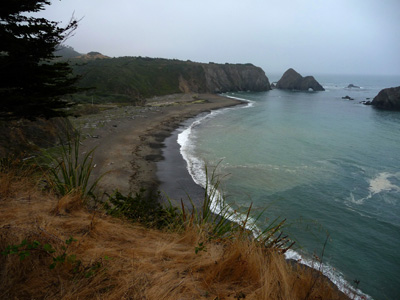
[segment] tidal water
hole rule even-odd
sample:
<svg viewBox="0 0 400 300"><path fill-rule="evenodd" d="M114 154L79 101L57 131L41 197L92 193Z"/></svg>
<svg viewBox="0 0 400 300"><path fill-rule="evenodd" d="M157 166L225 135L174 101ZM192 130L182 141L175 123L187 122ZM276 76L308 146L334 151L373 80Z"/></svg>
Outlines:
<svg viewBox="0 0 400 300"><path fill-rule="evenodd" d="M183 165L195 183L201 186L205 185L204 165L210 168L217 166L217 173L221 174L222 190L226 201L233 209L249 207L253 202L253 218L267 207L257 224L261 230L277 217L287 220L284 232L296 241L295 247L287 255L309 265L315 263L314 255L321 257L325 240L329 238L322 259L322 270L344 291L357 293L356 299L400 299L400 112L384 111L360 104L364 100L372 100L382 88L400 86L400 78L385 76L321 76L314 76L327 90L322 92L297 92L278 90L256 93L249 92L229 93L224 96L245 100L245 104L233 108L218 110L190 121L172 137L184 160ZM356 99L352 101L341 99L347 95ZM361 88L345 88L351 83Z"/></svg>

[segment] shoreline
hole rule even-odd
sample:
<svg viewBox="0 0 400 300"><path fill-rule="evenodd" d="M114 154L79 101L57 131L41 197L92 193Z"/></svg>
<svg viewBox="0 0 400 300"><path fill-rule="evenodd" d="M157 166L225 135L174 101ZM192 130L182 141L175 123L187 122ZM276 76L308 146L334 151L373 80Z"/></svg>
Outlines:
<svg viewBox="0 0 400 300"><path fill-rule="evenodd" d="M243 104L241 101L213 94L176 94L156 97L146 100L146 106L130 106L114 107L93 115L87 115L71 120L75 128L79 128L84 139L81 151L85 152L95 148L93 161L95 166L93 170L93 179L105 173L99 184L99 190L110 194L116 189L123 194L137 193L142 187L151 192L158 189L160 184L157 174L157 163L163 159L164 140L171 136L176 129L185 121L206 112L214 110Z"/></svg>
<svg viewBox="0 0 400 300"><path fill-rule="evenodd" d="M188 127L204 113L202 113L194 117L188 119L183 122L172 132L170 136L165 139L161 150L163 159L157 162L156 161L157 170L156 174L159 181L158 189L161 191L162 201L166 201L171 200L174 205L180 206L180 200L184 203L186 207L191 207L192 203L199 207L202 205L204 199L205 189L196 183L193 179L187 168L187 163L180 150L181 145L177 142L178 135Z"/></svg>
<svg viewBox="0 0 400 300"><path fill-rule="evenodd" d="M151 98L146 101L146 106L137 107L133 106L120 107L105 111L99 115L82 117L86 124L99 122L100 126L93 128L86 126L82 128L82 134L89 137L83 142L83 148L87 151L96 147L94 158L95 168L93 172L94 178L106 172L99 184L100 190L109 194L116 189L123 194L136 193L143 187L150 192L158 191L163 182L159 179L158 164L167 162L168 158L164 156L166 152L180 158L179 166L175 165L176 161L173 161L169 167L174 172L177 167L183 169L180 175L172 174L178 180L183 172L186 181L190 182L191 187L182 190L184 196L195 194L195 204L204 194L204 189L195 183L186 168L186 163L178 149L170 149L165 143L171 142L179 146L175 138L179 133L178 128L186 126L185 122L189 122L203 113L208 113L214 110L226 108L243 104L243 101L217 95L207 94L198 95L188 94L178 94ZM286 260L295 266L301 266L314 272L316 277L319 271L292 259ZM325 274L321 275L330 281L333 287L338 290L338 286L331 281ZM339 293L349 299L341 290ZM164 183L169 186L171 181ZM193 101L193 97L199 98Z"/></svg>
<svg viewBox="0 0 400 300"><path fill-rule="evenodd" d="M204 193L205 189L196 184L186 167L187 162L182 156L179 143L177 141L177 136L188 127L197 119L202 115L200 114L194 117L189 118L184 121L172 132L170 136L165 139L164 147L162 149L163 157L162 161L157 162L157 167L162 166L161 177L159 169L157 173L161 183L161 187L165 187L166 194L172 199L173 203L181 201L189 208L191 204L188 199L188 195L196 206L204 199ZM358 290L353 288L350 284L342 285L318 268L309 266L306 262L294 258L286 257L285 260L295 268L299 267L311 272L315 278L321 277L331 284L332 288L345 298L350 299L351 294L357 299L361 297ZM248 102L234 98L228 98L240 101L241 104L248 104ZM165 177L165 182L161 181Z"/></svg>

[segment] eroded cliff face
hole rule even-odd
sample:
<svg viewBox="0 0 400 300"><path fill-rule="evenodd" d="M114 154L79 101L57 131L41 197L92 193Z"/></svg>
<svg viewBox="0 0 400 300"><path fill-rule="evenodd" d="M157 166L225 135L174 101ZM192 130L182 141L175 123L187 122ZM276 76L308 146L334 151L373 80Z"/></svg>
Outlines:
<svg viewBox="0 0 400 300"><path fill-rule="evenodd" d="M218 93L238 91L264 91L271 90L271 86L267 77L262 69L251 64L216 64L212 63L208 64L201 64L193 63L191 67L187 68L184 73L179 75L179 89L184 93L194 92L205 93ZM192 68L197 68L201 67L201 72L187 72Z"/></svg>
<svg viewBox="0 0 400 300"><path fill-rule="evenodd" d="M235 91L264 91L271 90L271 86L267 77L262 69L250 64L204 64L203 67L207 92L212 93L217 93Z"/></svg>

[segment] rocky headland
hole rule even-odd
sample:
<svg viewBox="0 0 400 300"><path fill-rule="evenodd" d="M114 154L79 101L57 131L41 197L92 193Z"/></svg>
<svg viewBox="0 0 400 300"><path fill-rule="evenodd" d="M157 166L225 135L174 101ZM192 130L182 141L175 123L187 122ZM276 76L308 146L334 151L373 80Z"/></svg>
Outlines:
<svg viewBox="0 0 400 300"><path fill-rule="evenodd" d="M294 70L295 69L289 68L283 75L276 85L276 88L281 89L289 90L308 91L312 90L313 91L324 91L325 89L317 82L313 76L308 76L304 77Z"/></svg>
<svg viewBox="0 0 400 300"><path fill-rule="evenodd" d="M249 90L254 92L271 90L271 86L267 77L262 69L251 64L201 64L204 71L205 87L205 92L210 93L217 93L235 91L245 91Z"/></svg>
<svg viewBox="0 0 400 300"><path fill-rule="evenodd" d="M146 98L181 93L217 93L243 91L266 91L271 89L269 81L263 70L259 67L249 64L231 64L201 63L171 59L140 57L124 57L86 60L86 55L69 60L73 63L74 74L82 77L78 84L83 89L93 88L80 98L88 97L96 99L109 98L119 98L132 103L139 102ZM95 57L101 55L96 53Z"/></svg>
<svg viewBox="0 0 400 300"><path fill-rule="evenodd" d="M372 100L371 105L372 105L377 108L391 110L400 110L400 86L398 87L387 88L380 91L376 97Z"/></svg>

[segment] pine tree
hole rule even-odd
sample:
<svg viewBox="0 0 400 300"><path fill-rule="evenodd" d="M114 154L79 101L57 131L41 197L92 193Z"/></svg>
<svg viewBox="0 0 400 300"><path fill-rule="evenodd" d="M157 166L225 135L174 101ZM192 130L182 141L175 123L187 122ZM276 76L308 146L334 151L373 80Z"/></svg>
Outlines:
<svg viewBox="0 0 400 300"><path fill-rule="evenodd" d="M50 118L56 116L65 115L64 111L59 109L69 106L68 102L64 101L61 97L76 91L74 84L78 78L72 75L72 70L67 62L56 62L53 54L57 47L77 29L78 21L72 18L66 27L60 27L58 22L32 16L33 13L43 10L45 6L51 3L47 0L0 0L0 119L14 119L21 118L34 119L40 117Z"/></svg>

